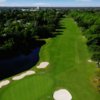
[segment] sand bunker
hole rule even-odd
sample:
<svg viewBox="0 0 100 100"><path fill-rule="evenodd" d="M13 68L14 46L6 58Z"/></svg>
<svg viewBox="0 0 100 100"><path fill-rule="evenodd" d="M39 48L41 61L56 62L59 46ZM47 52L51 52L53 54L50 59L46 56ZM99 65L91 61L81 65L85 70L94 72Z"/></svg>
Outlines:
<svg viewBox="0 0 100 100"><path fill-rule="evenodd" d="M84 36L81 37L84 39L86 39L86 37Z"/></svg>
<svg viewBox="0 0 100 100"><path fill-rule="evenodd" d="M50 64L47 62L42 62L42 64L41 62L39 66L37 66L38 69L45 68Z"/></svg>
<svg viewBox="0 0 100 100"><path fill-rule="evenodd" d="M61 90L55 91L53 96L54 100L72 100L72 96L71 95L68 91L64 89L59 89Z"/></svg>
<svg viewBox="0 0 100 100"><path fill-rule="evenodd" d="M0 84L0 88L2 88L2 87L7 85L11 82L8 80L3 80L5 81L1 81Z"/></svg>
<svg viewBox="0 0 100 100"><path fill-rule="evenodd" d="M24 73L23 73L20 75L13 77L12 80L18 80L22 79L26 76L28 76L36 73L35 72L35 71L30 70L32 71L27 71Z"/></svg>
<svg viewBox="0 0 100 100"><path fill-rule="evenodd" d="M88 60L89 63L90 61L90 63L94 61L90 60L92 59Z"/></svg>

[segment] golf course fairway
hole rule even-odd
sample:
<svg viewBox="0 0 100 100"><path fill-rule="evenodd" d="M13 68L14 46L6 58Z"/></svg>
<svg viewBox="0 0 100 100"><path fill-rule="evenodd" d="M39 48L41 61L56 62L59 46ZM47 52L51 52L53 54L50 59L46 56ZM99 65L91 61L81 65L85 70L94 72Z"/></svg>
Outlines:
<svg viewBox="0 0 100 100"><path fill-rule="evenodd" d="M65 89L69 91L70 92L72 96L72 100L98 100L100 99L100 95L93 85L93 78L95 71L95 65L92 61L91 63L87 61L90 59L90 55L88 51L88 49L86 45L86 40L83 38L82 33L80 29L72 18L66 17L67 18L62 18L60 23L61 27L62 28L58 30L60 34L53 38L50 38L46 40L46 44L41 48L40 53L40 59L37 65L35 66L39 65L40 62L45 62L43 61L49 62L49 64L47 68L43 69L36 69L36 67L31 68L34 69L36 72L36 74L31 76L29 76L21 80L17 81L12 81L11 84L0 89L0 100L54 100L53 97L54 90L55 91L61 89Z"/></svg>

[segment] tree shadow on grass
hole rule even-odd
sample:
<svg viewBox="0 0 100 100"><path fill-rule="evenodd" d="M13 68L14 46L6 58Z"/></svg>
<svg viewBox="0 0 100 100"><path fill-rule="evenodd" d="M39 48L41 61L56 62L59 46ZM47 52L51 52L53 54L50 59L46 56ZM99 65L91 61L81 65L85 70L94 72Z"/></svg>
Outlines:
<svg viewBox="0 0 100 100"><path fill-rule="evenodd" d="M63 35L63 29L65 29L65 27L60 25L59 25L57 29L55 31L52 36L52 38L55 38L56 36Z"/></svg>

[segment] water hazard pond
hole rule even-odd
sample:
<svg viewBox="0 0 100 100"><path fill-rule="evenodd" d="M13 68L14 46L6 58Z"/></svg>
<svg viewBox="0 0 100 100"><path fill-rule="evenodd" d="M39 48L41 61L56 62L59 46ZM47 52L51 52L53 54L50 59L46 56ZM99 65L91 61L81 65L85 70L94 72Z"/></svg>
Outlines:
<svg viewBox="0 0 100 100"><path fill-rule="evenodd" d="M0 60L0 80L2 80L9 77L17 74L24 71L29 69L35 65L39 59L39 52L42 45L40 47L40 45L36 47L33 51L26 55L22 54L12 58L3 60Z"/></svg>

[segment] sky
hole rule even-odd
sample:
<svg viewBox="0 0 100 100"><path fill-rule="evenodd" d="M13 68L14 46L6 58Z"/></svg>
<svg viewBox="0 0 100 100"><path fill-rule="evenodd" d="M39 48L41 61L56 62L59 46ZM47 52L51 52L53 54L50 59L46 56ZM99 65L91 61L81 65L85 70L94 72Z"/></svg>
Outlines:
<svg viewBox="0 0 100 100"><path fill-rule="evenodd" d="M0 6L49 6L49 7L53 6L56 7L54 6L58 7L56 6L67 7L100 7L100 0L0 0Z"/></svg>

